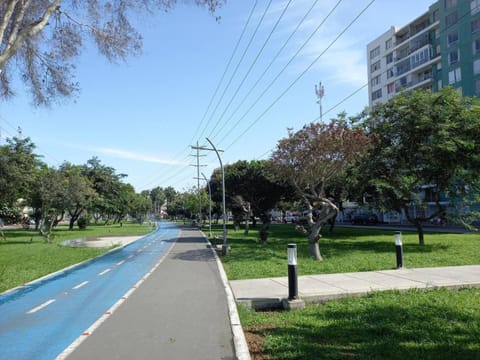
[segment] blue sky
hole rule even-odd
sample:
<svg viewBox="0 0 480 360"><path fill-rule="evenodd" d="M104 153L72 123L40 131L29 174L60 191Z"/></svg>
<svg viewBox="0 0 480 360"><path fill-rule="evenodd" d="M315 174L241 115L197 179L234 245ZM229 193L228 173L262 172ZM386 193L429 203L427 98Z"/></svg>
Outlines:
<svg viewBox="0 0 480 360"><path fill-rule="evenodd" d="M314 86L321 81L325 89L323 103L324 121L345 110L350 116L358 113L369 103L366 87L338 106L334 106L367 83L366 45L393 25L401 27L427 10L432 0L376 0L342 36L326 51L325 50L355 17L369 4L371 0L343 0L296 57L298 50L339 0L320 0L257 85L253 87L315 0L292 0L266 45L266 40L289 0L273 0L268 10L268 0L259 0L249 24L227 71L226 67L254 4L253 0L230 0L217 12L221 19L218 23L207 11L193 6L179 5L173 11L152 16L137 16L135 20L144 38L143 55L117 64L108 63L94 48L86 47L77 63L77 78L82 89L76 98L48 109L33 107L26 91L20 86L16 87L17 96L12 100L0 103L1 144L8 137L17 136L17 127L37 145L37 151L50 166L58 166L64 161L82 165L95 155L105 164L129 176L125 179L139 191L159 186L185 190L196 185L196 159L190 145L207 146L206 136L221 150L224 164L237 161L267 158L279 140L287 135L287 128L299 129L306 123L318 120L319 112ZM206 151L200 159L201 171L208 177L219 164L215 153ZM266 8L265 16L241 62L242 56ZM213 96L220 82L219 92Z"/></svg>

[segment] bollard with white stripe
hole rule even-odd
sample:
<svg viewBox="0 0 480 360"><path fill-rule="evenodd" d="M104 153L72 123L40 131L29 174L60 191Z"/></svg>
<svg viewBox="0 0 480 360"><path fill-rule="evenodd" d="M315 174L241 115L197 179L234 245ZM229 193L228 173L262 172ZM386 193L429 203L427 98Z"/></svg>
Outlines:
<svg viewBox="0 0 480 360"><path fill-rule="evenodd" d="M403 250L402 237L402 233L399 231L398 230L395 234L395 241L396 253L397 269L399 269L404 267L403 258Z"/></svg>
<svg viewBox="0 0 480 360"><path fill-rule="evenodd" d="M287 249L288 253L288 281L289 293L288 300L293 300L298 299L298 287L297 264L297 248L296 244L289 244Z"/></svg>

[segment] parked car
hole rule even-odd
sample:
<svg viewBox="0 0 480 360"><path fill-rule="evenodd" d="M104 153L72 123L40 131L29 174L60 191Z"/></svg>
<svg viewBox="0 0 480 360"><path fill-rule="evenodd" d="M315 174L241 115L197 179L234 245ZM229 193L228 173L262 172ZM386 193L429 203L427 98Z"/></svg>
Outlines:
<svg viewBox="0 0 480 360"><path fill-rule="evenodd" d="M295 223L297 219L297 216L295 215L286 215L285 218L285 222L288 223Z"/></svg>
<svg viewBox="0 0 480 360"><path fill-rule="evenodd" d="M352 220L352 224L355 225L373 225L378 224L378 217L374 214L358 214L353 216Z"/></svg>

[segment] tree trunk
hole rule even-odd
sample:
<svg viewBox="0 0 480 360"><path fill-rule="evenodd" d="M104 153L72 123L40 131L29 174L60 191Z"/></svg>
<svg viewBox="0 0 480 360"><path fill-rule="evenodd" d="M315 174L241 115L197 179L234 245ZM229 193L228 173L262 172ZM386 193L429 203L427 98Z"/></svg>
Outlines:
<svg viewBox="0 0 480 360"><path fill-rule="evenodd" d="M425 244L424 239L424 232L422 224L420 221L415 221L414 224L415 228L416 227L418 234L419 245L423 245Z"/></svg>
<svg viewBox="0 0 480 360"><path fill-rule="evenodd" d="M260 240L262 245L266 245L267 243L269 231L270 222L269 221L267 222L262 223L262 226L260 232Z"/></svg>
<svg viewBox="0 0 480 360"><path fill-rule="evenodd" d="M321 222L316 222L311 228L308 236L309 246L309 252L313 259L318 260L323 260L323 259L320 252L319 245L319 240L321 236L320 233L322 226Z"/></svg>
<svg viewBox="0 0 480 360"><path fill-rule="evenodd" d="M318 241L313 243L311 242L309 242L309 250L310 254L315 260L319 260L319 261L323 260L322 255L321 257L319 246Z"/></svg>

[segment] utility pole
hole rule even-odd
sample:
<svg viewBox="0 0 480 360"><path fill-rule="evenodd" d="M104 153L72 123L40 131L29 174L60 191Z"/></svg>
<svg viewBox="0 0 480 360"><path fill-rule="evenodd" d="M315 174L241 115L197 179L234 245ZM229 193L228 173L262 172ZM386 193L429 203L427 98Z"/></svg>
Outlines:
<svg viewBox="0 0 480 360"><path fill-rule="evenodd" d="M197 182L197 190L199 202L199 225L201 228L202 224L202 204L201 200L200 181L200 167L206 166L208 165L200 165L200 157L206 156L204 155L200 155L199 150L203 149L198 145L198 140L196 146L191 146L192 149L196 150L196 161L196 165L191 165L197 168L197 178L196 176Z"/></svg>
<svg viewBox="0 0 480 360"><path fill-rule="evenodd" d="M320 116L320 122L323 122L322 100L322 99L324 96L324 86L323 86L321 81L320 80L318 87L316 84L315 87L315 92L317 96L317 104L319 104Z"/></svg>

